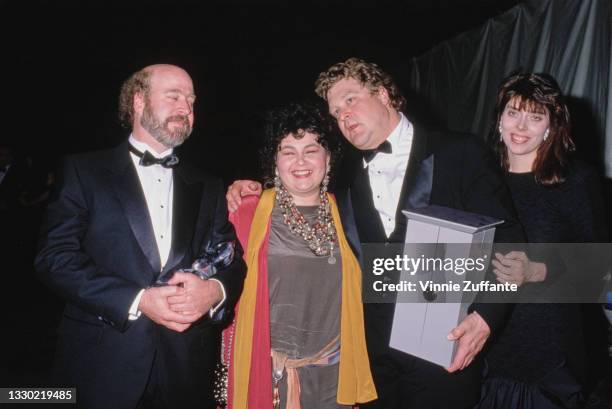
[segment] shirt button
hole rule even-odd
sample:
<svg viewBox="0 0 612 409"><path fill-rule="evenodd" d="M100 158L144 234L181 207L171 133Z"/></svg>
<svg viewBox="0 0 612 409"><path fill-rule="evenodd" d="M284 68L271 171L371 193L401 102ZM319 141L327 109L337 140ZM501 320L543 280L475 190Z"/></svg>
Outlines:
<svg viewBox="0 0 612 409"><path fill-rule="evenodd" d="M375 196L379 199L380 199L380 195Z"/></svg>
<svg viewBox="0 0 612 409"><path fill-rule="evenodd" d="M160 238L163 239L165 237L162 235L160 235Z"/></svg>
<svg viewBox="0 0 612 409"><path fill-rule="evenodd" d="M161 208L164 208L164 205L160 205Z"/></svg>
<svg viewBox="0 0 612 409"><path fill-rule="evenodd" d="M157 181L161 183L161 179L157 179L159 180Z"/></svg>

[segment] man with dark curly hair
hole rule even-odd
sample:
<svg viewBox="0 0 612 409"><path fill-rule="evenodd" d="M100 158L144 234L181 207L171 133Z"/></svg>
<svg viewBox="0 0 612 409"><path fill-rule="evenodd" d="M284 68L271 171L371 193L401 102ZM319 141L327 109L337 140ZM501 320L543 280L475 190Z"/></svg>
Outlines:
<svg viewBox="0 0 612 409"><path fill-rule="evenodd" d="M66 300L56 353L55 380L59 386L77 386L77 405L84 408L215 408L212 394L213 374L218 358L222 311L231 311L241 290L245 269L239 244L233 261L207 281L180 269L186 269L209 248L235 240L235 233L228 221L221 181L199 171L178 159L172 150L187 139L193 128L195 95L191 78L184 69L172 65L159 64L147 67L132 75L123 85L120 98L120 119L132 130L128 140L113 149L68 157L64 162L62 178L45 214L36 266L40 278Z"/></svg>
<svg viewBox="0 0 612 409"><path fill-rule="evenodd" d="M330 112L347 141L358 149L357 154L345 157L343 174L351 176L347 186L335 190L344 228L356 252L360 252L360 243L376 243L403 242L406 230L406 220L401 210L436 204L506 220L496 231L496 242L522 242L524 237L513 210L511 197L498 172L496 164L474 137L443 131L429 130L409 120L403 113L406 102L393 78L377 65L357 58L351 58L334 65L320 74L315 84L315 92L326 101ZM448 340L457 342L455 359L449 368L444 368L388 347L394 308L394 303L368 303L364 307L368 349L379 399L361 407L386 409L401 408L469 408L478 402L482 369L481 351L492 332L502 325L509 308L502 304L474 304L470 314L448 334ZM259 190L251 181L237 181L230 188L226 196L231 211L240 203L240 196Z"/></svg>

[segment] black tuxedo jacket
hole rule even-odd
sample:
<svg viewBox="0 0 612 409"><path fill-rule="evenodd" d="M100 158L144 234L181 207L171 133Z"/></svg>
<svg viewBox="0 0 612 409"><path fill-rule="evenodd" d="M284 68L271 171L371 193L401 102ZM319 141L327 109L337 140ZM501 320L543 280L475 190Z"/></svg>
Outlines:
<svg viewBox="0 0 612 409"><path fill-rule="evenodd" d="M503 243L524 242L524 234L515 214L510 193L504 183L498 166L489 154L488 150L472 136L447 132L432 131L413 123L415 129L410 156L397 210L395 231L387 239L382 223L374 205L367 169L363 168L361 152L351 152L345 162L349 167L342 170L341 179L351 181L344 188L339 185L336 195L345 232L354 251L362 258L360 243L403 242L406 229L406 219L401 210L423 207L432 204L483 214L505 220L496 230L495 241ZM384 402L381 407L401 407L407 402L401 397L388 396L412 390L406 384L398 386L396 390L385 390L386 386L402 377L396 372L386 377L375 367L382 361L378 357L392 355L394 368L426 368L423 372L434 373L445 378L444 370L434 371L424 360L418 366L409 355L392 352L388 349L394 304L365 304L365 311L367 339L379 395ZM477 311L489 325L493 332L502 326L511 310L511 306L504 304L475 304L471 307ZM465 383L452 381L459 387L465 388L462 396L471 396L462 402L448 403L452 407L468 406L478 393L479 369L473 364L471 370L464 370L459 376L474 379L468 383L474 392L470 395ZM426 375L418 373L406 383L433 384L437 383ZM430 404L434 407L446 407L433 396L433 401L415 403L415 407ZM441 400L446 399L448 391L441 386L437 390ZM353 175L352 181L346 176Z"/></svg>
<svg viewBox="0 0 612 409"><path fill-rule="evenodd" d="M171 251L163 272L144 195L126 143L111 150L73 156L64 161L62 178L57 192L48 207L42 229L39 252L35 262L39 277L66 300L65 312L60 326L56 364L57 374L64 386L78 386L78 400L84 407L117 408L135 407L147 383L154 360L164 368L163 378L157 381L167 389L162 399L167 399L171 407L205 407L211 400L211 381L213 369L219 355L220 323L204 317L183 333L177 333L155 323L143 315L134 321L128 321L128 311L139 291L152 285L160 273L188 267L200 255L208 242L235 240L234 229L228 221L222 182L182 163L173 170L173 224ZM227 293L225 311L231 311L241 291L245 270L239 247L233 264L216 276L223 284Z"/></svg>

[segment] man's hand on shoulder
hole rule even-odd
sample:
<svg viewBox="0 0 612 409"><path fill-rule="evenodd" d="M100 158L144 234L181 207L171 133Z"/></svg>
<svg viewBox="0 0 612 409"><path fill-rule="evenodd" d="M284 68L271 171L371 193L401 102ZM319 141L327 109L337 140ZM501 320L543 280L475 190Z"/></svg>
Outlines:
<svg viewBox="0 0 612 409"><path fill-rule="evenodd" d="M473 312L466 317L463 321L448 334L449 341L458 341L458 346L455 357L451 365L446 371L453 373L458 370L462 370L472 363L475 357L482 349L491 332L489 326L477 312Z"/></svg>
<svg viewBox="0 0 612 409"><path fill-rule="evenodd" d="M177 272L168 283L171 285L180 285L184 291L182 293L168 297L168 302L171 310L176 313L188 318L191 322L195 322L205 314L215 305L223 299L223 292L219 283L215 280L203 280L191 273Z"/></svg>
<svg viewBox="0 0 612 409"><path fill-rule="evenodd" d="M155 322L177 332L182 332L189 328L192 322L189 317L171 310L168 300L169 297L180 297L185 291L184 289L174 285L160 287L152 287L145 290L141 298L138 306L138 310Z"/></svg>
<svg viewBox="0 0 612 409"><path fill-rule="evenodd" d="M243 196L254 195L260 196L262 192L262 185L258 182L250 180L237 180L229 186L226 195L227 205L229 212L235 212L241 206Z"/></svg>

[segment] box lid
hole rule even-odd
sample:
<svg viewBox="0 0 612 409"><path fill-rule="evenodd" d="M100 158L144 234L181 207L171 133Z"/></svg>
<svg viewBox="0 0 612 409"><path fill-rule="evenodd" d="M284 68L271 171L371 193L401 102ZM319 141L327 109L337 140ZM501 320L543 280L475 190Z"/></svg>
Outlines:
<svg viewBox="0 0 612 409"><path fill-rule="evenodd" d="M402 213L409 219L433 224L471 234L488 229L497 225L502 224L504 220L451 208L434 205L421 208L408 210L403 210Z"/></svg>

